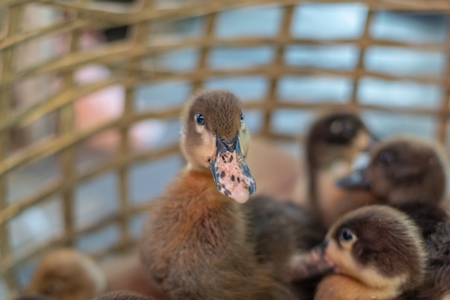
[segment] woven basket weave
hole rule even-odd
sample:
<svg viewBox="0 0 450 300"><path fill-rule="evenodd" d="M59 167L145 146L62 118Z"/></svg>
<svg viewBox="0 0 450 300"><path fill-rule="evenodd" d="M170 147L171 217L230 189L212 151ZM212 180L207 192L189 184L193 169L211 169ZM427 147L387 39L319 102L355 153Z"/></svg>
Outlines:
<svg viewBox="0 0 450 300"><path fill-rule="evenodd" d="M276 129L276 123L290 113L299 118L303 113L326 107L342 107L394 118L413 116L412 120L427 118L433 125L429 127L432 137L446 143L449 117L450 85L450 35L445 31L442 38L396 39L380 37L370 28L379 16L392 12L409 17L423 16L422 22L430 24L445 22L450 13L450 2L446 0L362 0L353 2L364 14L364 19L347 22L355 28L355 35L334 38L296 34L293 24L303 17L308 18L301 10L311 4L298 0L217 0L201 1L145 0L120 5L105 1L0 0L0 259L0 285L11 292L20 288L20 269L40 253L59 245L80 246L79 237L92 235L114 225L116 237L112 244L94 254L99 257L115 251L121 251L136 243L136 236L131 233L134 217L151 208L151 202L133 202L129 198L135 176L130 175L130 168L149 162L166 162L165 157L178 159L177 137L156 147L147 147L135 152L133 132L136 125L159 129L157 120L175 127L183 100L169 101L155 97L156 105L147 110L136 104L139 91L150 85L182 82L187 85L187 95L200 88L213 86L212 79L231 79L254 77L262 78L261 94L243 95L245 109L260 116L256 132L266 137L293 143L299 139L295 130ZM365 55L374 48L411 50L439 55L442 60L441 72L425 74L413 70L405 73L391 72L366 66ZM115 180L117 212L95 219L87 225L77 226L75 202L84 195L77 188L105 174L113 174ZM361 99L361 89L367 79L388 83L408 83L404 86L427 85L438 88L437 100L428 100L428 93L423 96L422 105L401 106L381 104ZM18 249L14 242L13 229L17 218L33 220L26 212L31 208L46 205L49 201L57 204L54 214L59 216L61 227L59 233L38 243ZM309 78L316 80L323 78L344 78L349 86L345 95L336 99L304 97L300 87L295 97L284 97L281 91L285 78ZM80 118L80 100L111 87L118 88L123 95L123 109L113 117L85 126ZM354 63L342 68L324 62L297 64L286 58L287 50L306 46L313 51L342 46L356 49ZM20 185L18 172L27 173L28 166L48 159L56 163L58 176L41 182L29 193L17 193L11 197L11 185ZM214 68L210 62L217 49L250 51L267 47L271 54L263 63L222 65ZM252 15L252 10L269 10L276 7L277 15L262 20L261 26L274 25L271 34L246 34L247 26L242 25L242 35L238 23L246 24L245 15ZM89 43L89 36L100 30L128 25L127 38L113 43ZM79 152L86 148L100 150L100 159L87 168L76 168ZM346 0L313 1L317 12L324 7L324 27L343 24L327 24L326 19L333 15L333 5L346 5ZM223 12L235 12L236 34L223 35L218 28ZM182 59L178 69L168 68L164 61L172 60L167 54L195 53L196 59L184 68ZM77 74L85 67L92 64L101 69L103 76L81 83ZM116 151L107 154L94 140L102 136L104 145L115 144ZM43 13L43 20L32 22L33 12ZM189 30L195 27L199 34L192 35ZM29 133L41 127L42 134Z"/></svg>

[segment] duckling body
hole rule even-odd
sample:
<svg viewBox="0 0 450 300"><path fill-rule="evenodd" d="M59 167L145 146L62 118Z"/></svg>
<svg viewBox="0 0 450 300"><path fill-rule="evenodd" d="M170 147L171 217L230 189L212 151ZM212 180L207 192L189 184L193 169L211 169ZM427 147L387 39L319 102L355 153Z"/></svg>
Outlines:
<svg viewBox="0 0 450 300"><path fill-rule="evenodd" d="M257 246L252 236L254 229L243 204L255 190L255 185L244 159L248 146L248 133L242 120L240 102L233 94L223 91L212 91L201 93L189 101L183 114L183 130L181 147L189 165L181 172L158 201L156 210L152 212L145 227L141 249L141 256L155 282L161 285L171 299L294 299L288 285L277 281L277 276L268 264L258 261Z"/></svg>
<svg viewBox="0 0 450 300"><path fill-rule="evenodd" d="M155 298L151 297L147 297L143 295L133 293L125 292L111 292L98 297L93 300L156 300Z"/></svg>
<svg viewBox="0 0 450 300"><path fill-rule="evenodd" d="M254 245L250 239L251 231L245 212L239 204L220 194L210 176L203 173L190 170L183 173L166 193L160 207L155 211L155 215L160 216L148 225L153 235L160 237L157 241L152 240L142 246L146 249L143 253L144 260L151 271L152 276L168 293L171 299L245 299L271 299L270 295L273 287L269 275L269 269L259 264L254 253ZM186 193L193 197L180 197Z"/></svg>
<svg viewBox="0 0 450 300"><path fill-rule="evenodd" d="M289 273L289 265L291 257L299 252L306 252L319 243L326 234L325 230L317 220L310 214L308 210L301 206L291 202L282 202L268 196L260 195L252 198L244 204L251 224L252 231L251 235L256 245L256 253L259 261L265 263L269 263L272 268L273 274L277 274L278 278L285 280L290 280Z"/></svg>

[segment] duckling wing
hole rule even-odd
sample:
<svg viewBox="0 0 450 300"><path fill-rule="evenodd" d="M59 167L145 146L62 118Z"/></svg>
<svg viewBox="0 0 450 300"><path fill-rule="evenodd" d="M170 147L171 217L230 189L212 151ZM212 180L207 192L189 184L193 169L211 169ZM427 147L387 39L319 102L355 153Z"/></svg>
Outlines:
<svg viewBox="0 0 450 300"><path fill-rule="evenodd" d="M435 226L433 233L430 234L426 240L428 259L427 269L425 281L421 286L413 290L408 291L402 294L397 300L447 300L450 295L450 219L448 218Z"/></svg>
<svg viewBox="0 0 450 300"><path fill-rule="evenodd" d="M450 219L448 218L437 226L435 232L426 240L429 254L428 271L427 273L428 281L432 282L434 286L445 291L446 293L450 294Z"/></svg>
<svg viewBox="0 0 450 300"><path fill-rule="evenodd" d="M443 222L448 218L447 213L441 208L433 204L412 202L394 206L398 209L409 215L415 222L418 225L422 232L422 236L426 239L436 231L438 225Z"/></svg>
<svg viewBox="0 0 450 300"><path fill-rule="evenodd" d="M286 264L293 254L306 251L319 243L325 235L325 231L317 220L311 216L309 212L304 208L296 204L288 202L282 202L268 196L253 196L245 205L248 215L251 239L254 241L255 251L261 262L269 262L278 265Z"/></svg>

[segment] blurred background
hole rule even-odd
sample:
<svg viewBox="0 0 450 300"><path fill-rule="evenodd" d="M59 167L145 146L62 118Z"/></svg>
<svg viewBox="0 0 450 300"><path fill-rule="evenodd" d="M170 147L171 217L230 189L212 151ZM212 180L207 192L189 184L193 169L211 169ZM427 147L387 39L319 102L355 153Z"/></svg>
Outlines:
<svg viewBox="0 0 450 300"><path fill-rule="evenodd" d="M69 245L101 257L112 251L120 251L136 242L148 207L183 164L178 148L180 125L178 118L181 105L199 88L218 88L230 90L243 99L245 110L245 122L254 136L269 138L276 147L299 160L302 153L301 140L317 111L324 108L347 108L360 111L363 119L375 134L382 137L405 133L438 140L449 146L449 56L450 46L448 17L450 12L450 3L444 0L350 1L281 1L253 0L231 1L197 0L50 1L4 0L0 3L0 85L0 299L6 299L8 291L20 287L26 282L39 254L51 246Z"/></svg>

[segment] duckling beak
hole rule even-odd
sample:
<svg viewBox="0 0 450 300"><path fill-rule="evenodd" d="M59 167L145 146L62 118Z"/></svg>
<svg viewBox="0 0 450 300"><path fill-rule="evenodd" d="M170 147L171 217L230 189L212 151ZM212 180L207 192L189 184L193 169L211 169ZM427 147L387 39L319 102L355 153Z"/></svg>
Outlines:
<svg viewBox="0 0 450 300"><path fill-rule="evenodd" d="M380 139L372 133L368 132L369 140L367 143L366 147L363 150L363 152L367 152L367 153L371 151L380 141Z"/></svg>
<svg viewBox="0 0 450 300"><path fill-rule="evenodd" d="M335 269L335 264L328 259L326 255L326 250L328 246L328 241L325 241L320 244L314 248L308 253L304 255L300 255L294 258L291 267L291 272L292 280L296 281L303 280L328 273Z"/></svg>
<svg viewBox="0 0 450 300"><path fill-rule="evenodd" d="M245 203L256 190L256 183L245 161L241 148L238 134L233 140L223 140L218 134L216 137L216 153L214 158L210 163L210 168L217 187L220 192L225 195L232 198L240 203Z"/></svg>
<svg viewBox="0 0 450 300"><path fill-rule="evenodd" d="M366 170L370 162L370 155L366 152L362 152L354 158L352 165L352 169L353 169L349 175L345 177L341 178L336 181L336 185L341 188L346 189L351 189L366 190L370 189L370 183L365 176Z"/></svg>

